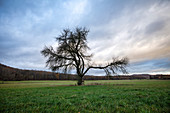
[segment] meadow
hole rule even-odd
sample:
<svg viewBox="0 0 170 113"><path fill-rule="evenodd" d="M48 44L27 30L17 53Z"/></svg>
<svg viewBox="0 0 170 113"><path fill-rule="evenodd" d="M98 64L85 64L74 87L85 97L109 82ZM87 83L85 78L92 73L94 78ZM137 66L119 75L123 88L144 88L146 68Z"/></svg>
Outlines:
<svg viewBox="0 0 170 113"><path fill-rule="evenodd" d="M0 81L0 112L3 113L27 113L25 112L32 113L48 112L51 113L69 113L71 112L76 113L80 112L81 113L93 112L94 113L123 113L121 112L134 113L138 112L141 113L158 113L163 112L167 113L170 112L170 80L109 80L89 81L85 81L85 86L75 86L77 81L57 81L50 80L52 81L3 81L5 82Z"/></svg>

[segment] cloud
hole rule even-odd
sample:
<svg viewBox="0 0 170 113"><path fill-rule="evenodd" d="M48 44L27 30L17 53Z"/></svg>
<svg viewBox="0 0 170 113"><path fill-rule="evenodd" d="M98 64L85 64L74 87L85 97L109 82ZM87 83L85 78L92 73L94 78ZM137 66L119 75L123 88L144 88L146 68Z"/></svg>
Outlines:
<svg viewBox="0 0 170 113"><path fill-rule="evenodd" d="M168 64L162 59L170 58L170 32L169 34L170 26L170 17L169 13L170 7L170 2L166 1L153 0L149 1L124 1L116 0L112 1L108 0L93 1L85 0L58 1L40 0L30 0L26 1L20 0L14 1L9 0L1 2L0 13L0 62L20 68L28 68L45 69L45 59L41 56L40 51L43 49L44 45L55 45L56 43L54 37L59 35L63 28L73 28L77 26L85 26L91 30L88 36L88 43L94 56L93 60L97 63L106 63L110 61L114 55L122 57L126 56L130 58L131 66L136 70L130 69L130 72L149 72L162 70L169 71ZM156 59L162 60L157 65L161 63L160 67L153 64ZM97 73L93 69L90 73ZM151 69L146 68L151 66L155 67ZM169 62L169 59L165 61Z"/></svg>
<svg viewBox="0 0 170 113"><path fill-rule="evenodd" d="M63 3L63 7L65 10L64 12L66 16L65 20L67 25L70 26L78 26L78 24L79 24L82 17L87 14L89 10L89 6L87 5L89 5L87 0L75 0L71 1L66 1Z"/></svg>
<svg viewBox="0 0 170 113"><path fill-rule="evenodd" d="M156 21L152 23L147 26L146 27L146 32L145 33L147 34L151 34L161 30L161 28L162 30L165 25L166 24L164 20L160 21L161 20L157 21Z"/></svg>
<svg viewBox="0 0 170 113"><path fill-rule="evenodd" d="M67 1L63 3L65 9L66 8L71 14L72 15L78 15L83 14L87 3L87 0L82 0L84 1L78 0L80 1Z"/></svg>
<svg viewBox="0 0 170 113"><path fill-rule="evenodd" d="M134 61L138 61L155 58L163 57L167 57L169 56L170 46L166 43L170 43L170 35L168 31L170 27L170 16L167 16L168 13L170 8L169 7L169 3L164 3L160 4L156 2L152 5L149 5L145 7L137 7L132 13L132 11L129 7L124 9L123 10L119 17L119 19L115 18L117 19L112 18L109 22L101 26L92 26L91 32L92 31L93 32L91 36L96 37L92 39L90 39L90 45L92 49L93 47L96 53L96 56L94 56L97 61L101 61L101 58L104 58L103 61L108 60L107 56L127 56L131 59L132 63ZM163 20L161 19L164 18ZM146 33L147 30L147 35Z"/></svg>
<svg viewBox="0 0 170 113"><path fill-rule="evenodd" d="M48 46L51 45L55 45L55 37L60 33L61 29L62 29L77 22L83 15L84 14L87 3L87 1L75 1L71 2L67 1L63 2L57 1L53 2L45 1L25 1L25 2L21 0L22 1L10 1L4 2L0 15L0 51L0 62L11 65L10 64L14 66L14 67L23 68L33 68L40 69L44 69L45 63L45 59L41 56L40 52L46 44ZM8 8L9 4L10 5L12 6ZM20 6L17 5L20 4ZM26 64L28 65L23 65Z"/></svg>
<svg viewBox="0 0 170 113"><path fill-rule="evenodd" d="M157 59L170 58L170 37L169 31L170 27L170 16L168 15L167 15L170 9L169 4L170 6L170 2L158 2L156 1L150 4L145 4L145 7L141 6L141 7L137 6L139 7L132 8L128 6L123 9L122 10L117 18L114 18L111 16L110 20L104 24L100 25L100 24L93 26L91 26L91 33L89 37L93 37L94 38L89 38L90 46L92 49L93 54L94 52L94 56L93 60L100 64L104 62L108 62L114 56L126 56L130 59L130 63L132 64L137 61L140 65L134 65L134 67L136 66L136 70L130 69L130 72L144 72L148 73L153 71L152 70L147 68L152 66L155 67L154 70L158 69L158 70L162 67L158 67L154 65L148 65L148 62L152 62L154 60L152 59ZM163 70L166 72L170 72L168 66L168 69ZM142 64L143 61L148 61L144 63L146 64ZM166 62L163 62L163 64L166 64ZM143 67L148 67L143 69L142 70ZM167 61L168 63L170 59Z"/></svg>
<svg viewBox="0 0 170 113"><path fill-rule="evenodd" d="M150 74L154 73L152 74L157 73L169 73L170 69L169 59L167 58L163 58L161 59L145 60L146 61L136 62L132 63L130 67L128 68L131 72L132 73L150 73Z"/></svg>

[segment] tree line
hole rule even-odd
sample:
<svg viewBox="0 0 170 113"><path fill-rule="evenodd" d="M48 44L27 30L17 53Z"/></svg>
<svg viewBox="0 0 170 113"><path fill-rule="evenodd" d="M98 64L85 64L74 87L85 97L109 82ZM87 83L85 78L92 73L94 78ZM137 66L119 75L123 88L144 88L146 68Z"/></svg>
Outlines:
<svg viewBox="0 0 170 113"><path fill-rule="evenodd" d="M77 75L69 74L60 73L50 72L43 71L29 70L25 70L14 68L1 64L0 65L0 80L3 81L13 81L30 80L77 80ZM130 75L122 76L124 75L114 76L92 76L86 75L84 78L84 80L122 80L139 79L170 79L170 75L156 75L143 74L139 75L134 75L128 76Z"/></svg>

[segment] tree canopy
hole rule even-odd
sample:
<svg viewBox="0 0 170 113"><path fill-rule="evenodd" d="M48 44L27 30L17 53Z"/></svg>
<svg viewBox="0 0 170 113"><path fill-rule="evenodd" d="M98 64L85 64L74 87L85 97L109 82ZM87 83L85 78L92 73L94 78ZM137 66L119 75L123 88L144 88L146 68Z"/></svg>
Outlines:
<svg viewBox="0 0 170 113"><path fill-rule="evenodd" d="M58 41L58 46L55 51L55 49L52 46L48 47L44 46L46 47L40 52L46 57L48 57L48 60L46 61L47 67L48 65L50 69L54 71L59 70L64 70L64 72L75 69L78 76L78 85L82 85L83 83L83 78L85 74L90 70L88 69L103 69L106 73L107 75L111 73L116 73L116 71L120 71L124 73L126 73L126 67L128 63L128 59L126 58L119 59L115 58L113 58L112 62L109 63L105 65L102 65L98 66L90 63L92 55L93 54L89 54L86 52L90 49L87 44L87 40L86 38L89 32L90 31L85 28L83 28L77 27L76 29L72 31L69 29L64 29L62 33L57 37L56 38L57 43Z"/></svg>

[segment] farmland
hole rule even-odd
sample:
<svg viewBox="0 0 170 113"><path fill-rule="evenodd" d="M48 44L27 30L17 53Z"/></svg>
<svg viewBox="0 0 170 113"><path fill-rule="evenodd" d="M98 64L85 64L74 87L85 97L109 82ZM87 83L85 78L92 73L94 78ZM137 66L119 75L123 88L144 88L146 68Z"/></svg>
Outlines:
<svg viewBox="0 0 170 113"><path fill-rule="evenodd" d="M3 81L5 82L0 81L0 112L57 112L55 113L62 112L83 112L127 112L154 112L152 113L159 112L170 112L170 80L111 80L89 81L85 81L86 86L75 86L76 81L65 81L45 80L43 81Z"/></svg>

